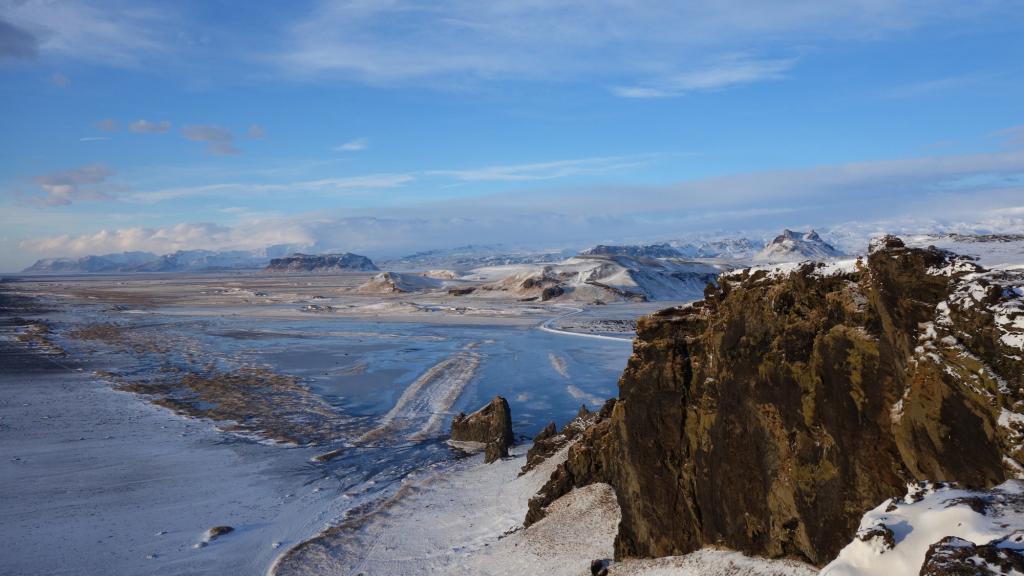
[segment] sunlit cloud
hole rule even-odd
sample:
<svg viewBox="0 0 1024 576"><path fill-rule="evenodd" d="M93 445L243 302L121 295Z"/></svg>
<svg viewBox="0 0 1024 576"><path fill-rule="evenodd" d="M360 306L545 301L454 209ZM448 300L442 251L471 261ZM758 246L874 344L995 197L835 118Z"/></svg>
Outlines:
<svg viewBox="0 0 1024 576"><path fill-rule="evenodd" d="M30 194L31 199L47 206L61 206L84 200L104 200L112 198L114 193L122 189L107 181L115 173L105 165L95 164L57 172L36 177L33 181L42 194Z"/></svg>
<svg viewBox="0 0 1024 576"><path fill-rule="evenodd" d="M234 136L230 130L214 125L191 125L182 128L182 135L188 140L206 143L206 150L208 154L221 156L241 154L241 150L234 146Z"/></svg>
<svg viewBox="0 0 1024 576"><path fill-rule="evenodd" d="M140 119L129 124L128 128L131 132L138 133L167 133L171 128L171 122L167 121L151 122L144 119Z"/></svg>
<svg viewBox="0 0 1024 576"><path fill-rule="evenodd" d="M368 138L362 137L347 142L335 147L333 151L344 152L350 152L361 151L367 149L369 145L369 141Z"/></svg>

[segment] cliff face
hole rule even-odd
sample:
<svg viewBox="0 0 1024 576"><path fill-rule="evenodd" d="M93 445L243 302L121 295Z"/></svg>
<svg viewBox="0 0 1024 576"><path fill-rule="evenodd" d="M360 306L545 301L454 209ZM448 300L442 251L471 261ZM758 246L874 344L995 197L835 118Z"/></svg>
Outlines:
<svg viewBox="0 0 1024 576"><path fill-rule="evenodd" d="M898 239L888 238L863 261L841 265L806 264L787 271L761 270L722 275L717 288L708 286L704 301L641 319L633 354L620 381L619 397L610 418L590 428L530 507L534 522L547 504L574 487L598 481L614 485L623 515L615 547L617 557L677 555L716 544L759 555L796 557L820 565L831 559L855 533L861 515L887 498L903 493L907 482L922 479L955 480L968 487L991 487L1020 469L1019 393L1024 377L1019 327L1024 328L1021 276L985 271L942 250L906 249Z"/></svg>

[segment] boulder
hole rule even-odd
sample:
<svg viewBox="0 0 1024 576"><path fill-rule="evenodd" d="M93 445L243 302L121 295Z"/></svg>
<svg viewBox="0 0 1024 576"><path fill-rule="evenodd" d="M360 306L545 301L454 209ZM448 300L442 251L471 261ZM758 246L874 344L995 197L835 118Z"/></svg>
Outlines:
<svg viewBox="0 0 1024 576"><path fill-rule="evenodd" d="M482 443L486 445L485 459L488 463L508 455L508 448L514 444L514 438L512 429L510 408L505 398L497 395L491 402L472 414L459 413L453 420L451 431L451 439L455 441Z"/></svg>

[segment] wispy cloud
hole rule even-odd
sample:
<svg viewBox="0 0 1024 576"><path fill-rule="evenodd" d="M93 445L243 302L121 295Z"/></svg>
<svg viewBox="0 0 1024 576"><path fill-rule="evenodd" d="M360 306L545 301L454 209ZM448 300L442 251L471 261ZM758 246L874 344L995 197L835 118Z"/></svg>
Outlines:
<svg viewBox="0 0 1024 576"><path fill-rule="evenodd" d="M119 123L115 120L110 118L106 118L96 122L95 126L102 131L107 132L116 132L119 128Z"/></svg>
<svg viewBox="0 0 1024 576"><path fill-rule="evenodd" d="M114 174L112 170L103 165L93 164L36 177L34 182L42 193L29 196L34 200L46 206L61 206L84 200L95 200L110 199L115 192L122 189L108 182L109 178Z"/></svg>
<svg viewBox="0 0 1024 576"><path fill-rule="evenodd" d="M125 5L117 1L97 2L85 0L57 5L47 0L6 0L0 3L5 20L0 26L0 53L22 58L31 57L37 54L52 54L74 59L116 66L133 66L149 55L166 52L173 33L165 25L169 18L162 10Z"/></svg>
<svg viewBox="0 0 1024 576"><path fill-rule="evenodd" d="M236 196L250 197L254 195L272 193L278 195L315 193L325 195L333 195L355 193L362 191L396 188L414 180L414 176L407 174L373 174L367 175L269 184L265 183L254 184L246 183L225 183L186 187L171 188L136 192L126 199L144 203L152 203L181 198L209 196L223 197Z"/></svg>
<svg viewBox="0 0 1024 576"><path fill-rule="evenodd" d="M865 3L861 0L836 0L826 3L803 1L782 3L745 0L726 2L667 2L660 0L597 3L584 0L564 0L557 2L477 2L470 0L439 0L428 5L398 0L385 2L334 2L324 0L288 29L283 48L273 59L285 73L298 76L325 75L372 83L419 81L441 86L498 79L605 79L607 84L622 86L617 93L633 97L673 94L689 90L719 89L779 77L794 64L789 56L801 46L845 40L866 41L911 29L943 18L960 18L971 11L953 0L926 5L910 0ZM715 58L728 59L730 54L747 54L743 62L714 64Z"/></svg>
<svg viewBox="0 0 1024 576"><path fill-rule="evenodd" d="M246 136L250 139L262 139L266 136L266 132L262 126L258 124L251 124L247 131Z"/></svg>
<svg viewBox="0 0 1024 576"><path fill-rule="evenodd" d="M427 170L426 175L450 177L462 181L519 181L548 180L572 176L594 174L604 174L633 168L647 163L650 158L635 156L623 156L619 157L608 157L588 158L524 164L503 165L457 170Z"/></svg>
<svg viewBox="0 0 1024 576"><path fill-rule="evenodd" d="M129 124L128 128L131 132L138 133L167 133L171 128L171 122L166 120L157 122L151 122L144 119L140 119Z"/></svg>
<svg viewBox="0 0 1024 576"><path fill-rule="evenodd" d="M106 141L111 140L111 137L103 136L95 136L91 137L79 137L79 141L83 142Z"/></svg>
<svg viewBox="0 0 1024 576"><path fill-rule="evenodd" d="M1003 144L1008 147L1019 147L1024 146L1024 125L1017 125L996 131L990 135L1002 141Z"/></svg>
<svg viewBox="0 0 1024 576"><path fill-rule="evenodd" d="M338 146L334 147L333 151L344 152L348 152L361 151L367 149L369 145L369 141L368 138L362 137L347 142Z"/></svg>
<svg viewBox="0 0 1024 576"><path fill-rule="evenodd" d="M616 87L611 91L618 96L629 98L655 98L677 96L692 92L719 90L739 85L784 78L785 74L795 63L795 59L755 59L741 56L723 58L707 67L651 80L647 85Z"/></svg>
<svg viewBox="0 0 1024 576"><path fill-rule="evenodd" d="M187 140L202 142L206 143L206 150L208 154L215 155L236 155L241 153L241 150L234 146L234 136L230 130L214 125L191 125L182 128L182 134Z"/></svg>
<svg viewBox="0 0 1024 576"><path fill-rule="evenodd" d="M52 84L60 88L66 88L71 85L71 79L67 76L59 72L57 72L50 76L49 81Z"/></svg>

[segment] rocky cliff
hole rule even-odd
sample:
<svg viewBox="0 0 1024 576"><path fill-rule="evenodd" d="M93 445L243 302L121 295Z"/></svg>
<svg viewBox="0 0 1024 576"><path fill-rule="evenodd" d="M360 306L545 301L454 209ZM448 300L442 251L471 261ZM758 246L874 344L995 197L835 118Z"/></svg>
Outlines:
<svg viewBox="0 0 1024 576"><path fill-rule="evenodd" d="M608 418L589 428L531 505L530 523L542 516L544 507L576 486L605 481L615 487L622 516L616 543L616 557L679 555L712 544L770 557L791 556L822 566L854 536L862 514L892 496L903 493L908 482L928 479L955 480L967 487L988 488L1021 471L1021 387L1024 382L1024 273L986 270L943 250L906 248L899 239L887 237L862 260L744 271L721 275L717 287L708 286L703 301L641 319L633 353L619 383L619 399Z"/></svg>

